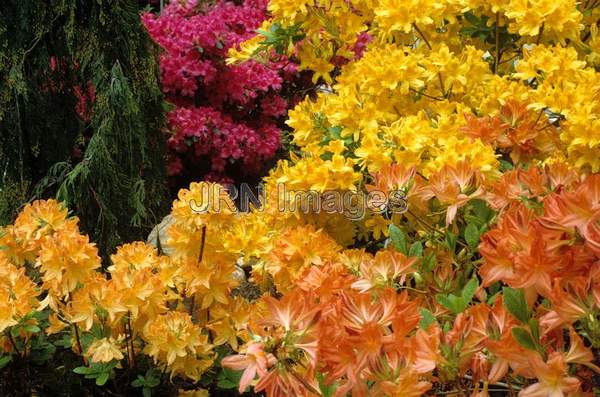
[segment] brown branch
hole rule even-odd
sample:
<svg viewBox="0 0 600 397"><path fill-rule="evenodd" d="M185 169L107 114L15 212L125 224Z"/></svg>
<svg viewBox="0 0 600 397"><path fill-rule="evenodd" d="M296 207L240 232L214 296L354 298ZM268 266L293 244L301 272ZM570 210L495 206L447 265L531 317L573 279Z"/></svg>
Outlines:
<svg viewBox="0 0 600 397"><path fill-rule="evenodd" d="M421 37L424 41L427 47L431 50L432 50L432 47L425 35L423 33L413 21L412 25L413 27Z"/></svg>
<svg viewBox="0 0 600 397"><path fill-rule="evenodd" d="M448 95L445 89L445 85L442 77L441 72L438 72L438 79L440 84L440 88L441 92L445 99Z"/></svg>
<svg viewBox="0 0 600 397"><path fill-rule="evenodd" d="M201 242L199 256L198 263L201 263L203 258L204 249L206 236L206 225L203 225L202 228Z"/></svg>
<svg viewBox="0 0 600 397"><path fill-rule="evenodd" d="M18 356L21 357L21 353L16 344L16 343L13 338L10 332L10 330L7 330L6 333L10 341L12 346L17 353Z"/></svg>
<svg viewBox="0 0 600 397"><path fill-rule="evenodd" d="M440 101L444 101L444 99L442 98L435 97L424 93L416 90L412 88L409 88L409 90L423 96L433 100Z"/></svg>
<svg viewBox="0 0 600 397"><path fill-rule="evenodd" d="M191 318L192 318L192 322L194 319L195 301L195 295L192 295L190 299L189 313Z"/></svg>
<svg viewBox="0 0 600 397"><path fill-rule="evenodd" d="M508 59L504 60L500 62L499 61L499 65L501 65L509 62L517 58L518 56L519 58L520 52L517 52L517 54L513 56Z"/></svg>
<svg viewBox="0 0 600 397"><path fill-rule="evenodd" d="M413 21L412 25L415 30L423 40L426 45L429 49L430 50L432 50L432 46L427 38L424 34L414 22ZM447 99L447 95L445 91L445 88L442 76L440 72L438 72L438 78L440 83L440 87L442 94Z"/></svg>
<svg viewBox="0 0 600 397"><path fill-rule="evenodd" d="M497 75L500 62L501 53L500 48L500 40L499 27L500 15L498 11L496 14L495 32L495 36L496 54L494 62L494 73Z"/></svg>
<svg viewBox="0 0 600 397"><path fill-rule="evenodd" d="M133 341L133 331L131 325L130 317L130 313L128 312L127 320L127 324L129 329L129 341L130 345L131 353L130 367L133 368L135 365L135 355Z"/></svg>
<svg viewBox="0 0 600 397"><path fill-rule="evenodd" d="M87 359L85 358L83 350L80 339L78 327L76 323L71 324L73 325L74 331L79 352L82 357L85 364L87 365Z"/></svg>
<svg viewBox="0 0 600 397"><path fill-rule="evenodd" d="M429 181L429 178L428 178L422 174L423 173L417 171L416 174L418 175L426 181Z"/></svg>
<svg viewBox="0 0 600 397"><path fill-rule="evenodd" d="M536 45L539 45L541 40L542 35L544 31L544 22L543 22L540 28L540 30L536 41Z"/></svg>

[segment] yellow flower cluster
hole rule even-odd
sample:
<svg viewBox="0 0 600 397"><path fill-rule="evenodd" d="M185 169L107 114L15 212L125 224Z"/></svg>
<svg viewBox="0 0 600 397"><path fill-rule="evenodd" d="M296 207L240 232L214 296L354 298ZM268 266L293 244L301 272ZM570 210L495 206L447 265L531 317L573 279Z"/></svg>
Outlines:
<svg viewBox="0 0 600 397"><path fill-rule="evenodd" d="M597 13L592 4L579 5L571 0L553 2L510 0L488 2L456 0L436 1L431 0L333 1L290 2L274 0L269 3L274 18L270 22L286 26L299 25L306 36L297 45L293 54L299 58L304 68L311 69L333 87L314 98L308 98L291 111L287 122L294 130L294 143L308 153L329 156L326 146L333 140L343 140L345 156L354 160L361 169L374 172L394 162L415 165L425 175L462 160L468 161L490 176L498 175L498 147L464 135L465 115L492 116L500 113L508 98L518 100L530 109L541 112L536 128L542 131L559 120L558 139L545 145L554 149L552 160L537 156L539 161L564 161L593 173L600 169L600 160L596 154L598 146L598 74L585 61L593 58L598 41L597 27L593 18ZM353 52L360 33L368 35L373 39L359 60ZM285 170L290 181L294 180L294 165ZM468 38L474 34L487 35L485 41ZM340 56L350 60L342 67L338 66ZM567 39L574 44L566 47Z"/></svg>
<svg viewBox="0 0 600 397"><path fill-rule="evenodd" d="M517 0L409 0L327 0L272 1L268 3L272 17L267 24L291 29L303 37L288 46L288 55L299 60L300 68L313 71L313 80L322 84L316 94L306 98L290 111L286 122L292 129L293 144L300 150L289 160L281 163L267 179L274 192L276 184L283 184L291 190L342 191L360 191L374 175L396 163L414 167L425 179L439 172L446 166L455 167L465 161L490 181L497 179L508 162L517 167L530 162L537 164L563 163L587 173L600 171L599 101L600 79L594 65L598 63L600 38L596 22L600 11L594 2ZM385 234L388 223L377 214L367 214L363 221L349 223L335 215L316 214L295 217L333 234L337 242L345 244L369 234ZM256 56L267 56L260 48L260 34L250 40ZM258 217L262 230L282 230L264 217Z"/></svg>
<svg viewBox="0 0 600 397"><path fill-rule="evenodd" d="M35 284L29 279L25 273L25 268L17 268L7 260L0 256L0 333L4 332L4 330L19 323L20 320L33 310L36 310L39 304L37 297L39 294Z"/></svg>
<svg viewBox="0 0 600 397"><path fill-rule="evenodd" d="M236 210L225 190L217 184L198 183L180 192L180 199L173 203L172 221L166 241L153 243L174 248L172 257L162 255L158 249L146 243L138 242L122 245L111 257L111 264L101 273L96 247L79 231L77 218L68 216L67 210L54 200L36 201L26 206L13 225L3 228L0 234L0 332L17 325L25 338L39 329L39 319L31 314L43 310L48 312L48 322L44 331L49 335L63 333L71 335L72 349L92 363L105 363L126 361L130 367L141 353L147 355L161 368L166 367L172 376L183 376L197 381L214 362L213 346L227 343L237 347L237 332L247 320L248 302L232 297L230 292L238 284L233 276L239 245L234 252L227 251L221 230L231 222ZM7 349L14 349L5 341L2 345Z"/></svg>

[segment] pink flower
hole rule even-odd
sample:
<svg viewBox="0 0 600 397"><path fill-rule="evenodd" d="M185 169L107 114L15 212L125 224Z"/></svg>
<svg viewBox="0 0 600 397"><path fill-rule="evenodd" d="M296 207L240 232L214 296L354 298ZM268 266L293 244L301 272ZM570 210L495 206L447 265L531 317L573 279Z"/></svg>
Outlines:
<svg viewBox="0 0 600 397"><path fill-rule="evenodd" d="M284 57L272 62L262 63L251 61L236 65L226 65L225 60L228 49L254 36L256 30L267 17L267 0L246 0L238 4L222 1L210 6L192 0L184 2L170 2L159 15L147 13L142 15L142 20L152 38L164 51L160 57L161 81L166 98L176 107L167 116L170 133L168 140L169 155L172 159L168 171L171 176L201 168L214 179L226 179L227 165L235 162L247 174L257 173L264 168L263 164L274 157L280 145L280 119L294 103L285 99L282 94L289 92L288 87L298 88L309 83L310 79L304 81L298 71L298 66Z"/></svg>

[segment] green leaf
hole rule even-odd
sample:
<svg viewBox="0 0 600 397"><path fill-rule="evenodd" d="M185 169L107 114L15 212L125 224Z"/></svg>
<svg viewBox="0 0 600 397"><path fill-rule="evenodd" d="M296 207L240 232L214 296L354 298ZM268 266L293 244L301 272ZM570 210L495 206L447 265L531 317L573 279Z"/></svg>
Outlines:
<svg viewBox="0 0 600 397"><path fill-rule="evenodd" d="M466 214L464 216L465 222L466 220L468 224L472 224L475 226L480 226L484 225L484 221L483 221L478 217L474 215Z"/></svg>
<svg viewBox="0 0 600 397"><path fill-rule="evenodd" d="M235 383L228 379L219 379L217 383L217 386L222 389L234 389L239 386Z"/></svg>
<svg viewBox="0 0 600 397"><path fill-rule="evenodd" d="M142 393L144 397L151 397L152 393L150 388L149 387L145 387L142 389Z"/></svg>
<svg viewBox="0 0 600 397"><path fill-rule="evenodd" d="M513 316L519 320L524 323L528 322L530 316L528 307L525 299L523 290L521 289L518 290L507 287L503 287L503 293L504 303L507 309Z"/></svg>
<svg viewBox="0 0 600 397"><path fill-rule="evenodd" d="M147 378L146 383L147 386L151 388L158 386L160 383L160 379L152 377L151 378Z"/></svg>
<svg viewBox="0 0 600 397"><path fill-rule="evenodd" d="M90 368L84 366L80 366L73 369L73 372L79 374L84 375L94 373L94 372L95 371Z"/></svg>
<svg viewBox="0 0 600 397"><path fill-rule="evenodd" d="M429 310L425 308L421 308L420 310L421 318L419 325L420 329L426 329L433 323L437 321L434 315Z"/></svg>
<svg viewBox="0 0 600 397"><path fill-rule="evenodd" d="M161 374L160 371L155 368L148 369L145 375L145 383L148 387L152 388L158 386L160 383L160 378Z"/></svg>
<svg viewBox="0 0 600 397"><path fill-rule="evenodd" d="M492 304L493 306L495 302L500 293L498 292L495 293L490 295L487 299L487 304L491 306Z"/></svg>
<svg viewBox="0 0 600 397"><path fill-rule="evenodd" d="M540 339L540 335L539 324L536 318L531 318L528 323L531 331L532 336L537 345L538 344L539 344Z"/></svg>
<svg viewBox="0 0 600 397"><path fill-rule="evenodd" d="M466 301L464 302L469 303L472 299L479 286L478 279L476 278L472 278L465 286L462 291L462 298Z"/></svg>
<svg viewBox="0 0 600 397"><path fill-rule="evenodd" d="M450 321L445 321L445 322L442 329L443 329L443 333L446 334L449 332L452 327L452 325ZM443 344L442 346L444 346Z"/></svg>
<svg viewBox="0 0 600 397"><path fill-rule="evenodd" d="M536 344L530 333L523 328L516 327L512 329L512 334L516 341L522 346L530 350L536 350Z"/></svg>
<svg viewBox="0 0 600 397"><path fill-rule="evenodd" d="M437 259L435 254L431 252L423 259L423 269L427 272L431 272L435 266L436 262Z"/></svg>
<svg viewBox="0 0 600 397"><path fill-rule="evenodd" d="M24 330L31 333L37 333L41 331L41 330L38 326L34 325L28 325L24 327Z"/></svg>
<svg viewBox="0 0 600 397"><path fill-rule="evenodd" d="M320 390L323 397L333 397L338 386L338 384L334 382L333 384L329 385L328 386L325 382L325 377L322 373L318 372L317 374L317 378L319 386L319 390Z"/></svg>
<svg viewBox="0 0 600 397"><path fill-rule="evenodd" d="M421 242L419 240L411 245L409 252L409 256L416 257L422 257L423 253L423 246Z"/></svg>
<svg viewBox="0 0 600 397"><path fill-rule="evenodd" d="M480 237L479 230L474 224L468 224L464 232L464 236L466 241L470 248L474 249L478 247Z"/></svg>
<svg viewBox="0 0 600 397"><path fill-rule="evenodd" d="M459 30L460 35L472 37L479 31L477 27L464 27Z"/></svg>
<svg viewBox="0 0 600 397"><path fill-rule="evenodd" d="M500 162L500 170L503 172L513 170L514 166L510 162L501 159L499 162Z"/></svg>
<svg viewBox="0 0 600 397"><path fill-rule="evenodd" d="M481 25L480 19L470 12L468 12L464 14L465 19L472 25L477 26Z"/></svg>
<svg viewBox="0 0 600 397"><path fill-rule="evenodd" d="M395 225L391 224L389 228L389 233L393 244L397 251L401 252L405 255L408 255L408 247L405 235L403 231Z"/></svg>
<svg viewBox="0 0 600 397"><path fill-rule="evenodd" d="M233 389L239 387L239 382L243 373L242 371L236 371L222 366L222 369L218 376L218 381L217 383L218 387L225 389Z"/></svg>
<svg viewBox="0 0 600 397"><path fill-rule="evenodd" d="M71 338L69 334L66 333L62 335L62 338L55 341L52 343L56 346L64 348L69 348L72 346L72 342Z"/></svg>
<svg viewBox="0 0 600 397"><path fill-rule="evenodd" d="M55 352L57 348L52 344L45 341L41 341L39 340L32 346L30 356L33 362L40 365L47 361L51 359Z"/></svg>
<svg viewBox="0 0 600 397"><path fill-rule="evenodd" d="M4 368L7 365L12 361L12 356L10 355L5 355L7 356L2 356L0 359L0 369Z"/></svg>
<svg viewBox="0 0 600 397"><path fill-rule="evenodd" d="M96 385L101 386L103 386L107 381L109 377L109 373L107 372L102 372L96 379Z"/></svg>
<svg viewBox="0 0 600 397"><path fill-rule="evenodd" d="M490 208L484 200L478 199L474 199L470 201L470 204L476 217L485 222L490 220L493 216L494 211Z"/></svg>
<svg viewBox="0 0 600 397"><path fill-rule="evenodd" d="M447 231L445 237L445 243L448 249L452 252L454 252L456 247L457 237L453 232Z"/></svg>
<svg viewBox="0 0 600 397"><path fill-rule="evenodd" d="M131 385L134 387L142 387L145 383L145 379L140 375L138 375L138 377L136 380L132 381Z"/></svg>
<svg viewBox="0 0 600 397"><path fill-rule="evenodd" d="M456 296L451 294L447 295L438 294L436 297L437 301L443 306L455 314L458 314L465 310L468 304L463 297Z"/></svg>

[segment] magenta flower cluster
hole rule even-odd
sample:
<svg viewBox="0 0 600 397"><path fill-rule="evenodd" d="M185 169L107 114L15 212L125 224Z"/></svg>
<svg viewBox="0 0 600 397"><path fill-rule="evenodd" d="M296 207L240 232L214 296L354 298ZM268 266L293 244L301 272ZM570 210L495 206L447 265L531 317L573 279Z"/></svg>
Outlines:
<svg viewBox="0 0 600 397"><path fill-rule="evenodd" d="M291 103L289 92L284 94L291 81L298 78L298 66L284 58L264 64L252 61L236 65L226 65L227 50L252 37L266 17L267 0L245 0L234 3L222 1L209 5L194 0L170 2L158 16L147 12L141 18L151 36L164 50L160 58L162 88L168 101L176 106L168 115L170 134L168 142L170 156L169 173L176 176L187 169L209 164L204 178L223 181L228 179L226 166L230 163L248 173L259 172L264 162L274 157L280 145L280 131L278 126Z"/></svg>

